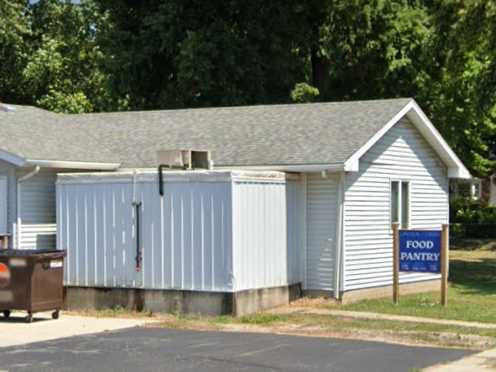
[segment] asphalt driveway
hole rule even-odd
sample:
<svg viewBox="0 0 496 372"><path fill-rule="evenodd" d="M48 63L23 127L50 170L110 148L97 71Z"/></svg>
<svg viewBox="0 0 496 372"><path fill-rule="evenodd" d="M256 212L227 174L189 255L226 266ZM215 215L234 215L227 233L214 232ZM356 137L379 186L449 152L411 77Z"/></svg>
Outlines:
<svg viewBox="0 0 496 372"><path fill-rule="evenodd" d="M461 350L403 346L372 342L293 336L247 333L202 332L153 328L134 328L130 329L68 338L0 349L0 370L15 371L210 371L341 371L366 372L407 371L461 358L473 352Z"/></svg>

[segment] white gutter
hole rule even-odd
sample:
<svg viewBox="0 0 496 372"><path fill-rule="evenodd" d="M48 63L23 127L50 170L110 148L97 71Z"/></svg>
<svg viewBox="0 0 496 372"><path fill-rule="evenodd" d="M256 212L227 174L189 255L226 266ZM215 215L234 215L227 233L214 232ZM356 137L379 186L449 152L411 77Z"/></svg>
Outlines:
<svg viewBox="0 0 496 372"><path fill-rule="evenodd" d="M26 160L25 159L21 157L6 151L0 149L0 160L7 162L19 167L24 165L26 164Z"/></svg>
<svg viewBox="0 0 496 372"><path fill-rule="evenodd" d="M302 172L319 172L323 171L336 172L344 171L344 163L331 163L329 164L312 164L290 165L243 165L235 166L237 165L226 166L216 165L216 169L237 170L249 170L272 171Z"/></svg>
<svg viewBox="0 0 496 372"><path fill-rule="evenodd" d="M340 294L342 287L341 279L342 277L343 248L344 204L345 172L341 172L339 176L338 191L338 204L337 213L336 236L336 246L334 274L334 289L333 294L335 299L340 299Z"/></svg>
<svg viewBox="0 0 496 372"><path fill-rule="evenodd" d="M19 249L20 247L21 227L22 223L21 212L21 184L27 180L33 177L40 172L41 167L37 164L34 169L30 172L23 176L17 180L16 203L16 214L17 216L15 240L16 242L16 248Z"/></svg>
<svg viewBox="0 0 496 372"><path fill-rule="evenodd" d="M115 170L120 167L120 163L105 163L91 162L69 161L46 160L34 159L28 159L26 162L27 165L40 166L46 168L65 168L74 169L97 170Z"/></svg>

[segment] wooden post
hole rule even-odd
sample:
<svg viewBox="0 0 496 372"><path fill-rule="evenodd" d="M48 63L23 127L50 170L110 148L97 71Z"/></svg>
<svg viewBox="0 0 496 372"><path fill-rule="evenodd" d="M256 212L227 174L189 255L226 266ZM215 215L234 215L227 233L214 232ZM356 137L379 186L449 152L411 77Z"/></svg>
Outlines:
<svg viewBox="0 0 496 372"><path fill-rule="evenodd" d="M392 223L393 237L393 301L396 305L399 303L399 223Z"/></svg>
<svg viewBox="0 0 496 372"><path fill-rule="evenodd" d="M448 300L448 285L449 263L449 224L442 224L441 241L441 302L442 306L447 306Z"/></svg>

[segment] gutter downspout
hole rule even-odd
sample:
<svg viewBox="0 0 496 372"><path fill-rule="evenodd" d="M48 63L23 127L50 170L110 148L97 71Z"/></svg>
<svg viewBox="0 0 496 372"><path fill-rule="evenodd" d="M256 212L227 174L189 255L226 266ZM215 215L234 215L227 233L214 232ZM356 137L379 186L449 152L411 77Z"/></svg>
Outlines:
<svg viewBox="0 0 496 372"><path fill-rule="evenodd" d="M135 217L135 227L136 225L135 236L136 251L135 262L135 269L137 273L141 271L142 258L141 243L141 210L142 202L137 200L136 196L137 182L137 171L136 168L133 172L132 187L132 206L134 207Z"/></svg>
<svg viewBox="0 0 496 372"><path fill-rule="evenodd" d="M345 177L345 172L340 172L339 176L338 185L338 202L337 215L336 238L336 254L334 276L334 289L333 294L335 299L338 300L341 298L341 293L342 285L341 281L342 275L343 247L343 237L344 215L344 199Z"/></svg>
<svg viewBox="0 0 496 372"><path fill-rule="evenodd" d="M16 234L15 238L16 244L16 248L19 249L20 247L21 227L22 223L21 214L21 184L27 180L33 177L39 173L41 169L40 165L36 165L34 169L30 172L17 180L16 201L16 214L17 218L16 227Z"/></svg>

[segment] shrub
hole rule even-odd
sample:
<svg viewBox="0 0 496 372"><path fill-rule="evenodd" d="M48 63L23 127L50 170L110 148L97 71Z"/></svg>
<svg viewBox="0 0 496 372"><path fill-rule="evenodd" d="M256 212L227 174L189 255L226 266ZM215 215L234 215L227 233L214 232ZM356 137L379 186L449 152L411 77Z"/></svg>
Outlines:
<svg viewBox="0 0 496 372"><path fill-rule="evenodd" d="M496 207L489 206L479 201L464 197L457 197L452 200L450 207L451 237L455 239L473 238L480 239L496 239Z"/></svg>

